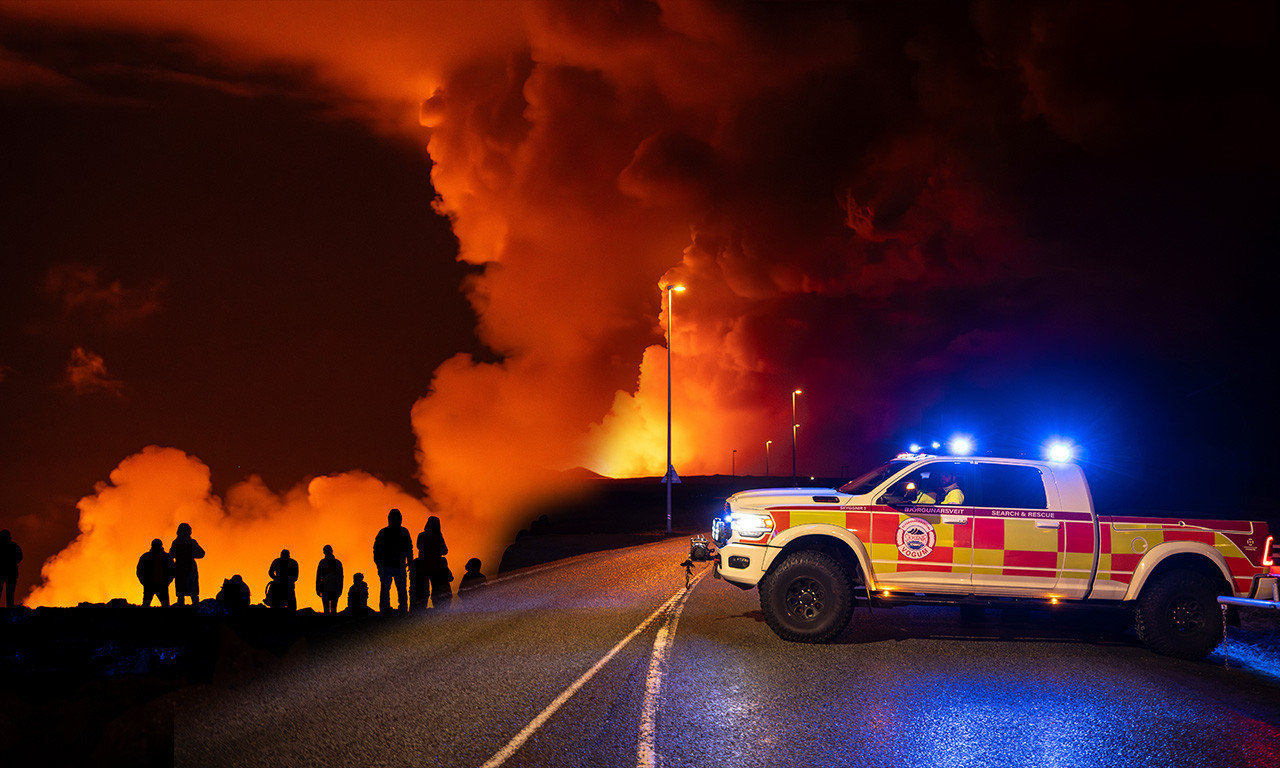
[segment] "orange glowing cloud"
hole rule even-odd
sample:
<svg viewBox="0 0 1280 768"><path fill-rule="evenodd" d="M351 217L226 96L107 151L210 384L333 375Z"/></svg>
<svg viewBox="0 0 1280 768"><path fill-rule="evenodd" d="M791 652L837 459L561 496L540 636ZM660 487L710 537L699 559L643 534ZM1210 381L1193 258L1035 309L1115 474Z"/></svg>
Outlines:
<svg viewBox="0 0 1280 768"><path fill-rule="evenodd" d="M138 604L143 596L134 572L138 557L149 548L152 538L161 538L167 550L180 523L191 523L194 537L208 554L198 562L201 598L214 597L225 578L241 573L257 603L265 593L269 564L286 548L300 564L299 606L320 609L312 579L324 545L331 544L344 566L348 587L355 572L362 572L374 591L379 585L372 559L372 542L391 508L399 508L413 537L422 530L431 511L420 501L397 487L360 472L315 478L286 492L276 494L254 476L229 488L225 500L211 493L210 469L196 458L176 449L152 446L122 461L95 493L80 500L80 536L42 568L44 581L26 600L27 606L72 605L82 602L102 602L121 597ZM445 525L443 530L457 568L470 557L494 558L487 538Z"/></svg>

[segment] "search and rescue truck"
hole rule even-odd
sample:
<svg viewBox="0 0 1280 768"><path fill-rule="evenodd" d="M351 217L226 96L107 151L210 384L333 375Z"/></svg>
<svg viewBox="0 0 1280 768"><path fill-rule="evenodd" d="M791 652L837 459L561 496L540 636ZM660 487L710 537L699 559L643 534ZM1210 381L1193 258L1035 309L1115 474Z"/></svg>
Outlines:
<svg viewBox="0 0 1280 768"><path fill-rule="evenodd" d="M1210 521L1171 517L1104 516L1096 513L1083 471L1076 464L984 457L903 455L838 488L781 488L743 491L729 497L711 532L718 547L714 575L745 590L758 586L761 608L769 626L783 639L820 644L836 638L850 622L856 598L876 607L909 604L987 606L1014 603L1050 606L1070 604L1109 605L1132 610L1138 637L1156 652L1185 659L1205 658L1222 640L1224 623L1217 597L1266 598L1274 593L1273 539L1264 522Z"/></svg>

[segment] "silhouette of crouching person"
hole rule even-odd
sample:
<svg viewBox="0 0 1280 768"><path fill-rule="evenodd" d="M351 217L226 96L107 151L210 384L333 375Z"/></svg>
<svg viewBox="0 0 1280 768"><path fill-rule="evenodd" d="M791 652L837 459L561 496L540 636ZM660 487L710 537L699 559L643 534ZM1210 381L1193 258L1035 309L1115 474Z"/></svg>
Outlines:
<svg viewBox="0 0 1280 768"><path fill-rule="evenodd" d="M299 574L299 566L296 560L292 559L288 549L283 549L279 558L272 562L269 571L270 582L268 586L269 604L273 609L291 612L296 611L296 584Z"/></svg>
<svg viewBox="0 0 1280 768"><path fill-rule="evenodd" d="M468 591L486 583L486 576L481 572L482 564L481 559L472 557L465 565L465 572L460 581L458 589L458 599L462 599L464 591Z"/></svg>
<svg viewBox="0 0 1280 768"><path fill-rule="evenodd" d="M250 589L239 574L235 574L230 579L224 580L223 584L215 599L227 609L231 614L237 614L246 610L250 604Z"/></svg>
<svg viewBox="0 0 1280 768"><path fill-rule="evenodd" d="M136 569L136 575L144 590L143 607L149 607L153 596L157 598L160 606L165 607L169 606L169 585L174 579L175 567L171 556L164 549L162 540L157 538L152 541L150 550L140 557Z"/></svg>
<svg viewBox="0 0 1280 768"><path fill-rule="evenodd" d="M363 573L355 573L353 576L353 582L347 594L348 601L347 610L354 613L363 614L369 612L368 599L368 584L365 582Z"/></svg>

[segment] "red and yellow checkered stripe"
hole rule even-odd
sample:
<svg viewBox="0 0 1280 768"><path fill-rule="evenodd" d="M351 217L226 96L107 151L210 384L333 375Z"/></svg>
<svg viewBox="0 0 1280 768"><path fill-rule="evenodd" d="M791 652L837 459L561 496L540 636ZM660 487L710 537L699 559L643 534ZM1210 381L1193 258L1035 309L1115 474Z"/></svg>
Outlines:
<svg viewBox="0 0 1280 768"><path fill-rule="evenodd" d="M1057 575L1059 553L1059 533L1054 529L1042 529L1034 527L1034 521L1025 519L987 518L975 517L971 523L974 529L973 575L992 575L1051 578Z"/></svg>
<svg viewBox="0 0 1280 768"><path fill-rule="evenodd" d="M1103 524L1098 562L1098 578L1129 584L1144 555L1156 546L1171 542L1194 542L1212 547L1222 556L1231 572L1235 591L1244 592L1250 588L1253 575L1259 571L1235 542L1221 532L1194 526L1183 526L1161 522L1123 522Z"/></svg>
<svg viewBox="0 0 1280 768"><path fill-rule="evenodd" d="M902 511L878 507L848 511L834 505L770 510L775 522L775 535L789 528L807 524L841 525L866 543L877 575L888 575L906 571L979 576L1046 577L1060 576L1064 580L1088 580L1094 564L1094 526L1091 516L1083 512L1050 513L1045 517L1059 523L1057 528L1036 528L1034 518L1006 517L988 511L965 508ZM1231 535L1181 521L1145 518L1102 518L1097 579L1128 585L1144 555L1159 544L1184 541L1204 544L1218 550L1230 569L1237 592L1248 591L1253 575L1262 569L1250 561L1235 539L1250 535L1253 528L1228 531ZM933 549L921 559L903 559L895 541L899 524L915 516L929 521L936 535ZM968 523L953 525L941 522L942 514L965 515Z"/></svg>

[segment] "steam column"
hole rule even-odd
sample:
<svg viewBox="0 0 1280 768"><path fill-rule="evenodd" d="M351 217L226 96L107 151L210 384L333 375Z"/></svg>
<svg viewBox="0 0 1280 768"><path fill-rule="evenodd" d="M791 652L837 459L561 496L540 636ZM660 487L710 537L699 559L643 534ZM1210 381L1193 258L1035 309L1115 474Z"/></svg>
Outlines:
<svg viewBox="0 0 1280 768"><path fill-rule="evenodd" d="M666 485L666 511L667 517L666 532L669 536L672 532L672 508L671 485L680 481L672 463L672 386L671 363L671 346L673 319L673 313L672 292L681 292L686 289L681 285L666 285L668 311L667 334L667 382L668 386L667 411L667 456L668 468L663 481Z"/></svg>
<svg viewBox="0 0 1280 768"><path fill-rule="evenodd" d="M792 442L793 464L793 485L798 487L796 465L796 437L798 426L796 419L796 396L802 394L802 390L796 388L791 395L792 405Z"/></svg>

